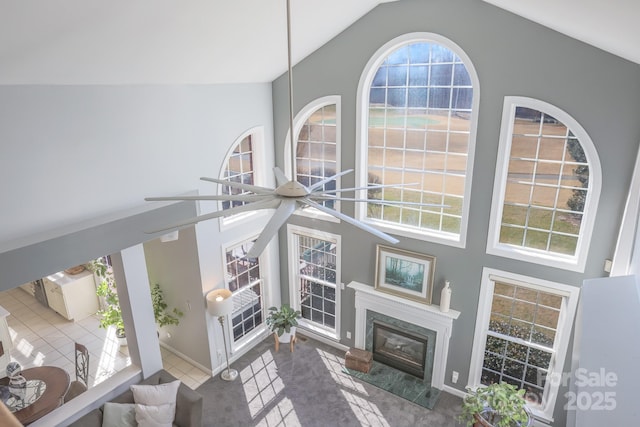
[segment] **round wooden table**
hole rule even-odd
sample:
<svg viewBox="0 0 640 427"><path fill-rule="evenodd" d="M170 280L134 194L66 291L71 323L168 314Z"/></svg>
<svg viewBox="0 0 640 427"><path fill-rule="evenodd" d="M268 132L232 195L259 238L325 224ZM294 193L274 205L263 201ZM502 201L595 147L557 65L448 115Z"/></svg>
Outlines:
<svg viewBox="0 0 640 427"><path fill-rule="evenodd" d="M60 406L64 403L64 397L68 389L70 382L69 374L63 369L55 366L44 366L25 369L21 372L22 376L27 380L27 392L28 396L18 399L13 397L8 401L7 406L13 414L22 424L26 425L42 417ZM9 386L9 377L0 378L0 386Z"/></svg>

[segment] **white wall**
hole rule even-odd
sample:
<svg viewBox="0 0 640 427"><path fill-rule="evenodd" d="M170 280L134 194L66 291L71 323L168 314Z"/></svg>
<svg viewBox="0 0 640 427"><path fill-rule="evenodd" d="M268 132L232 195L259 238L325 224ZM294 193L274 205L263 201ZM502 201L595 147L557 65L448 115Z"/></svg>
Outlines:
<svg viewBox="0 0 640 427"><path fill-rule="evenodd" d="M2 202L0 236L0 250L20 246L21 242L15 240L116 212L149 205L143 199L147 196L171 195L197 189L199 177L218 174L225 154L236 137L251 127L263 125L268 146L273 147L271 84L248 84L243 85L185 86L0 86L0 159L4 160L0 173L0 198Z"/></svg>

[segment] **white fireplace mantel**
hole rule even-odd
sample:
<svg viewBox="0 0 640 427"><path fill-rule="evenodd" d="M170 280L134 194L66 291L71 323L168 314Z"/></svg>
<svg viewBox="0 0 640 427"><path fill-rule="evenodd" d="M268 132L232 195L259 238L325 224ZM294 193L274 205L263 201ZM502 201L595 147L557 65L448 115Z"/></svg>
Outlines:
<svg viewBox="0 0 640 427"><path fill-rule="evenodd" d="M378 291L372 286L353 281L346 286L355 290L355 306L356 310L355 329L355 347L365 349L366 325L366 315L368 310L392 317L436 332L436 338L433 371L432 376L432 386L439 389L443 389L446 370L446 364L450 339L452 332L453 321L459 317L460 311L450 310L446 312L441 312L438 306L428 305Z"/></svg>

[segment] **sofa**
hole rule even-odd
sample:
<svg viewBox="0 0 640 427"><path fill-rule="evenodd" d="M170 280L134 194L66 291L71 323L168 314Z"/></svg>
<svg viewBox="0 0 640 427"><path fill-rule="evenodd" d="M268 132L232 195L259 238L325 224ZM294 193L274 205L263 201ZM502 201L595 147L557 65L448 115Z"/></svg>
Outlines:
<svg viewBox="0 0 640 427"><path fill-rule="evenodd" d="M203 397L199 394L181 382L177 392L175 419L173 425L176 427L202 427L203 409ZM90 412L70 425L70 427L101 427L103 423L103 413L104 405ZM145 385L155 385L169 383L177 379L168 372L164 370L160 370L143 381L138 384ZM133 391L127 390L110 401L116 403L134 403Z"/></svg>

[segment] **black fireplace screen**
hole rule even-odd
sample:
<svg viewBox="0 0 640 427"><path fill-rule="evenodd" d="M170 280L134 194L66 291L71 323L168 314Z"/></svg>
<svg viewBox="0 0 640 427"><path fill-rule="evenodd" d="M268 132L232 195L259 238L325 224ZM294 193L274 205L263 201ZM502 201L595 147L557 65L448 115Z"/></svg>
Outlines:
<svg viewBox="0 0 640 427"><path fill-rule="evenodd" d="M373 321L373 359L380 362L413 375L424 380L427 346L427 337L417 334L400 330L388 324L376 321Z"/></svg>

